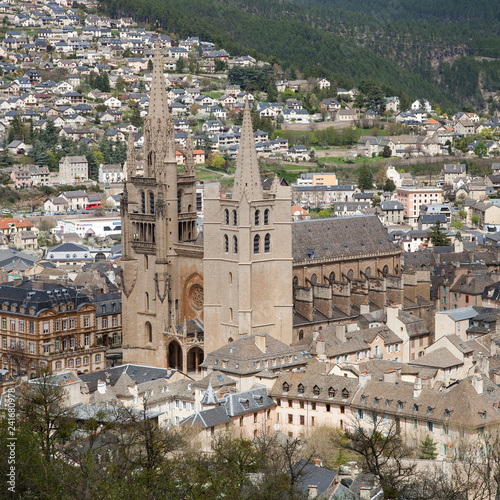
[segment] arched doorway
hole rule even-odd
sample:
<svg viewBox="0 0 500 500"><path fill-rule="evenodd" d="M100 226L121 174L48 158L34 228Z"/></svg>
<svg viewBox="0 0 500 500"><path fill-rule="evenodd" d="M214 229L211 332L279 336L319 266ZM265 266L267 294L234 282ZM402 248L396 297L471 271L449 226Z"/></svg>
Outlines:
<svg viewBox="0 0 500 500"><path fill-rule="evenodd" d="M187 371L195 371L197 374L199 371L199 365L203 362L204 358L204 354L203 349L197 346L193 346L188 352L187 357Z"/></svg>
<svg viewBox="0 0 500 500"><path fill-rule="evenodd" d="M182 347L177 341L173 340L168 344L167 357L167 365L169 368L176 369L183 371Z"/></svg>

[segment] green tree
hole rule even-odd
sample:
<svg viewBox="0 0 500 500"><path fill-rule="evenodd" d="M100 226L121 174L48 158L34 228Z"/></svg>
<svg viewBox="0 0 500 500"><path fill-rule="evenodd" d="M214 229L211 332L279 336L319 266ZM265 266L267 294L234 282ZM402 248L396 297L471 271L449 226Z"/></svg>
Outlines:
<svg viewBox="0 0 500 500"><path fill-rule="evenodd" d="M433 246L437 247L440 246L450 246L450 241L441 227L441 223L439 221L431 227L431 231L428 232L428 236Z"/></svg>
<svg viewBox="0 0 500 500"><path fill-rule="evenodd" d="M318 212L318 218L327 218L331 216L330 211L326 209L323 209Z"/></svg>
<svg viewBox="0 0 500 500"><path fill-rule="evenodd" d="M368 165L363 165L358 172L358 186L362 191L373 188L373 175Z"/></svg>
<svg viewBox="0 0 500 500"><path fill-rule="evenodd" d="M419 459L434 460L437 456L436 448L437 446L436 444L428 434L422 442L421 440L420 446Z"/></svg>
<svg viewBox="0 0 500 500"><path fill-rule="evenodd" d="M130 123L135 126L139 128L143 125L143 119L141 116L139 107L137 105L133 107L132 111L132 115L130 119Z"/></svg>
<svg viewBox="0 0 500 500"><path fill-rule="evenodd" d="M390 158L392 155L392 151L389 145L385 145L382 152L382 156L385 158Z"/></svg>
<svg viewBox="0 0 500 500"><path fill-rule="evenodd" d="M12 166L14 162L13 158L12 158L8 149L7 146L8 145L7 140L4 139L4 143L2 148L0 152L0 167L3 168Z"/></svg>
<svg viewBox="0 0 500 500"><path fill-rule="evenodd" d="M149 60L148 58L148 63L147 67L148 71L153 71L153 62L151 58Z"/></svg>
<svg viewBox="0 0 500 500"><path fill-rule="evenodd" d="M487 155L488 150L487 149L486 145L482 142L481 142L475 146L474 149L474 154L480 158L482 158Z"/></svg>
<svg viewBox="0 0 500 500"><path fill-rule="evenodd" d="M479 222L479 216L477 215L472 215L471 217L471 221L473 225L477 226Z"/></svg>
<svg viewBox="0 0 500 500"><path fill-rule="evenodd" d="M119 76L117 79L115 89L120 93L124 91L125 89L125 82L122 76Z"/></svg>
<svg viewBox="0 0 500 500"><path fill-rule="evenodd" d="M383 189L387 192L391 192L395 191L396 187L396 186L393 180L391 179L387 179Z"/></svg>
<svg viewBox="0 0 500 500"><path fill-rule="evenodd" d="M219 155L215 155L212 160L210 166L214 168L222 168L223 164L224 166L225 161L223 157Z"/></svg>
<svg viewBox="0 0 500 500"><path fill-rule="evenodd" d="M183 73L185 68L186 62L185 64L185 59L181 57L176 62L176 72L179 73Z"/></svg>
<svg viewBox="0 0 500 500"><path fill-rule="evenodd" d="M124 58L128 58L133 57L134 54L133 53L130 48L128 48L124 50L123 55Z"/></svg>

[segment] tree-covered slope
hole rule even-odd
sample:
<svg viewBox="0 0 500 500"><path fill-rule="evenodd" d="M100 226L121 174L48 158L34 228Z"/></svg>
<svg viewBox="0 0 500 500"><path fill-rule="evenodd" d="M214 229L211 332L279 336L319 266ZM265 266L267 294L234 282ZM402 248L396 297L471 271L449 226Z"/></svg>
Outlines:
<svg viewBox="0 0 500 500"><path fill-rule="evenodd" d="M384 1L380 0L293 0L289 2L274 0L133 0L100 0L108 14L132 16L139 22L152 23L159 19L164 32L184 36L194 35L216 43L233 54L251 54L272 62L280 62L284 68L295 67L308 76L327 76L334 79L342 86L357 85L363 80L371 80L397 94L405 93L412 98L426 96L444 108L456 108L467 105L483 109L485 92L496 92L500 81L500 63L496 59L500 54L500 3L476 0L473 10L466 0L417 0Z"/></svg>

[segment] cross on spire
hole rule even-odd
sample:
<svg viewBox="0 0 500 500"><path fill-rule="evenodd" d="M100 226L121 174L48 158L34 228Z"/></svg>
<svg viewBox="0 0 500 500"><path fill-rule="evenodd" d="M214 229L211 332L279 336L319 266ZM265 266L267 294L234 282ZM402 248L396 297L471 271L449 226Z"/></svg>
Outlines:
<svg viewBox="0 0 500 500"><path fill-rule="evenodd" d="M260 173L255 145L249 102L247 97L245 102L239 147L236 165L235 179L232 198L240 200L245 193L248 201L261 200L263 196Z"/></svg>

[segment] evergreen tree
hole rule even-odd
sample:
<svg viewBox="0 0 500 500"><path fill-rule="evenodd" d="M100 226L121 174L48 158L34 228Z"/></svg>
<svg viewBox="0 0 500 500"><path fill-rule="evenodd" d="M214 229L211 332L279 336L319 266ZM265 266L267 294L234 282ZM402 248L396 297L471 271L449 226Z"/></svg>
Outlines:
<svg viewBox="0 0 500 500"><path fill-rule="evenodd" d="M392 192L395 191L396 187L396 186L393 180L388 178L384 186L384 191L388 192Z"/></svg>
<svg viewBox="0 0 500 500"><path fill-rule="evenodd" d="M428 236L434 247L435 246L450 246L450 242L449 239L444 232L441 227L441 223L439 221L431 227L431 231L428 232Z"/></svg>
<svg viewBox="0 0 500 500"><path fill-rule="evenodd" d="M3 146L1 151L0 152L0 167L3 168L12 166L14 162L7 148L8 143L4 140Z"/></svg>
<svg viewBox="0 0 500 500"><path fill-rule="evenodd" d="M130 121L131 124L139 128L143 125L143 119L141 116L139 107L137 105L133 107L132 114Z"/></svg>
<svg viewBox="0 0 500 500"><path fill-rule="evenodd" d="M385 158L390 158L392 155L392 151L388 144L386 147L385 145L382 152L382 156Z"/></svg>
<svg viewBox="0 0 500 500"><path fill-rule="evenodd" d="M367 189L371 189L373 186L373 175L368 165L363 165L358 172L358 187L363 191Z"/></svg>
<svg viewBox="0 0 500 500"><path fill-rule="evenodd" d="M437 456L436 448L436 444L428 434L425 439L421 441L420 448L419 459L434 460Z"/></svg>

